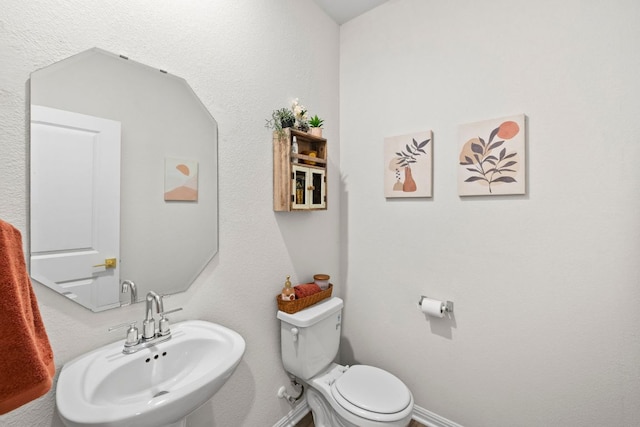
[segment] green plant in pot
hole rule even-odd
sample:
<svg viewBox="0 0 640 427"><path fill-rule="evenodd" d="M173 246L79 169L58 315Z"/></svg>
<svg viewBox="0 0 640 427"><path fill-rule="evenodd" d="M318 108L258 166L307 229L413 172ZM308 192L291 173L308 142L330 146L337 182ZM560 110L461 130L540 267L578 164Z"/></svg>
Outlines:
<svg viewBox="0 0 640 427"><path fill-rule="evenodd" d="M293 113L290 109L284 108L273 111L271 119L266 119L265 127L270 128L278 132L278 133L282 133L284 128L291 127L295 124L295 117Z"/></svg>
<svg viewBox="0 0 640 427"><path fill-rule="evenodd" d="M324 122L324 120L320 118L316 115L309 119L309 125L311 129L310 131L312 135L321 137L322 135L322 126Z"/></svg>
<svg viewBox="0 0 640 427"><path fill-rule="evenodd" d="M324 120L319 118L316 114L315 116L311 117L309 121L309 123L310 127L315 128L319 128L323 126Z"/></svg>

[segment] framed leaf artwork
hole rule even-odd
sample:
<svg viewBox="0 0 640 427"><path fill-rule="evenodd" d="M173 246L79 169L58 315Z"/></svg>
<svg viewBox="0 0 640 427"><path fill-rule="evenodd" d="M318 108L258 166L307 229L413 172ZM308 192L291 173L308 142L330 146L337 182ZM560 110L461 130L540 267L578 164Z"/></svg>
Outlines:
<svg viewBox="0 0 640 427"><path fill-rule="evenodd" d="M385 198L432 197L433 179L433 132L430 130L409 134L384 138L384 159L385 163L384 186Z"/></svg>
<svg viewBox="0 0 640 427"><path fill-rule="evenodd" d="M526 193L525 130L525 114L512 116L461 125L459 129L458 192L460 196L507 195L521 195Z"/></svg>

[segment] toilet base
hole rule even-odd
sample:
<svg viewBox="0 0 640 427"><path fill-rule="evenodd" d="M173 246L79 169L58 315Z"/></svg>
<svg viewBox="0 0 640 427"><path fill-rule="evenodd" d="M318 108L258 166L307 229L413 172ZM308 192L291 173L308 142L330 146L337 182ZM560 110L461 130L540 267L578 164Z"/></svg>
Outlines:
<svg viewBox="0 0 640 427"><path fill-rule="evenodd" d="M307 402L313 415L314 425L316 427L360 427L343 419L336 414L319 392L311 388L307 388Z"/></svg>

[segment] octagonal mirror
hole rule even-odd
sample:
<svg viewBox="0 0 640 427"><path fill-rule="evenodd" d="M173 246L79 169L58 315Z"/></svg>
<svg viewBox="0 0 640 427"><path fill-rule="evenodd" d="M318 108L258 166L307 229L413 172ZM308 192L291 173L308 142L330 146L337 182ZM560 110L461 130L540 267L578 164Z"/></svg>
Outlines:
<svg viewBox="0 0 640 427"><path fill-rule="evenodd" d="M131 301L131 295L122 293L124 281L134 281L139 301L149 290L169 294L186 290L218 251L217 161L217 123L184 79L118 55L94 48L31 73L30 210L30 271L33 279L94 311L118 307Z"/></svg>

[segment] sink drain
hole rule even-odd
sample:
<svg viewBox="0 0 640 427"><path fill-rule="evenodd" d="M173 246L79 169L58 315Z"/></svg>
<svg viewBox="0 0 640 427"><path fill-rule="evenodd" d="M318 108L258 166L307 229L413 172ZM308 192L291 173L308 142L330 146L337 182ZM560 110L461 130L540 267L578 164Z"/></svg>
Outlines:
<svg viewBox="0 0 640 427"><path fill-rule="evenodd" d="M153 396L153 398L158 397L162 395L167 394L170 392L168 391L161 391L157 393Z"/></svg>

